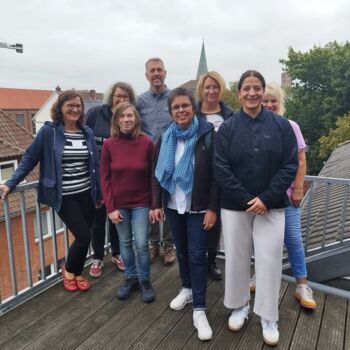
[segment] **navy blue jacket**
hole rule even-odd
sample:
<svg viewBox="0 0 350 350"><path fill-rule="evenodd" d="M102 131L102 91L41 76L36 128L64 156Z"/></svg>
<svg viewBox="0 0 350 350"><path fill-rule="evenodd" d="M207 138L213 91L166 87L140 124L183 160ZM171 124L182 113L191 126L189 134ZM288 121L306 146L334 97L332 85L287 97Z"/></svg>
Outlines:
<svg viewBox="0 0 350 350"><path fill-rule="evenodd" d="M195 146L194 155L195 159L194 164L194 172L193 187L191 201L191 211L197 212L210 209L218 213L219 207L218 189L214 179L213 168L213 164L215 133L213 125L205 120L204 118L198 118L199 122L199 127L197 133L197 138ZM155 169L161 145L162 137L159 137L155 146L155 152L154 167L152 183L152 203L151 207L154 209L156 208L167 207L170 194L166 190L162 189L155 175Z"/></svg>
<svg viewBox="0 0 350 350"><path fill-rule="evenodd" d="M266 109L263 108L256 118L252 118L241 110L222 124L217 134L214 162L214 170L216 181L221 189L221 207L230 210L248 210L247 202L258 196L264 203L268 209L285 208L288 204L287 189L294 180L298 167L298 153L296 137L288 120Z"/></svg>
<svg viewBox="0 0 350 350"><path fill-rule="evenodd" d="M62 157L66 139L64 135L64 129L63 124L55 124L51 122L45 122L44 126L41 127L33 142L25 152L19 165L12 177L5 183L11 190L26 177L31 170L40 162L40 174L38 192L38 202L52 206L58 213L62 203ZM99 160L98 153L92 130L86 126L79 126L85 137L89 153L89 165L91 184L91 195L94 202L101 198L100 182L99 175Z"/></svg>
<svg viewBox="0 0 350 350"><path fill-rule="evenodd" d="M86 125L92 129L99 152L101 152L102 147L103 143L106 139L110 137L111 126L112 114L111 106L104 104L101 106L97 106L90 109L87 113Z"/></svg>
<svg viewBox="0 0 350 350"><path fill-rule="evenodd" d="M220 101L219 103L220 107L220 111L218 114L222 116L224 120L224 121L234 115L234 111L227 105L224 102ZM202 106L202 102L199 102L197 106L197 108L196 113L198 117L201 117L206 119L207 114L203 113L201 110Z"/></svg>

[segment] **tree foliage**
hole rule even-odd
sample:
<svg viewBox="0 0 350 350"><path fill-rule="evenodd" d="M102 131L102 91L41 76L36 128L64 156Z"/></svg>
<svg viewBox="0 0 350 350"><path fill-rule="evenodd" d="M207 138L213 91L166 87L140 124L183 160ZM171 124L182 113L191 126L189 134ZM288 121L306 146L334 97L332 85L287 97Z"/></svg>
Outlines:
<svg viewBox="0 0 350 350"><path fill-rule="evenodd" d="M342 117L339 117L336 122L336 127L330 130L327 136L322 136L319 141L320 143L320 150L319 155L321 159L327 159L336 147L337 145L350 139L350 113Z"/></svg>
<svg viewBox="0 0 350 350"><path fill-rule="evenodd" d="M291 119L297 121L300 126L309 147L308 158L308 168L310 174L317 174L322 166L322 160L320 156L320 144L319 139L327 134L330 129L334 127L338 117L347 114L350 110L350 43L340 44L335 41L327 44L323 47L315 46L307 52L303 53L290 47L288 53L288 59L281 61L283 68L292 79L292 86L287 95L286 106L286 115Z"/></svg>
<svg viewBox="0 0 350 350"><path fill-rule="evenodd" d="M235 111L239 110L241 106L240 102L237 95L238 90L237 89L237 82L230 82L230 89L225 91L223 98L223 102L228 105Z"/></svg>

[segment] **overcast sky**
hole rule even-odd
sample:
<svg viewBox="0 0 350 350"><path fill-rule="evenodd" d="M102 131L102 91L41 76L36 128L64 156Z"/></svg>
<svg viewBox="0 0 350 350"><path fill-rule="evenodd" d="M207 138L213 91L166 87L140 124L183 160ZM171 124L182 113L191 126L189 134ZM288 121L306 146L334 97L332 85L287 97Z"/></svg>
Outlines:
<svg viewBox="0 0 350 350"><path fill-rule="evenodd" d="M24 54L19 54L14 51L0 48L0 87L52 89L59 85L64 89L94 89L103 93L111 83L121 80L131 83L138 94L147 89L148 85L144 75L144 63L149 57L158 56L164 59L167 71L166 84L171 88L195 78L199 60L202 41L204 37L208 68L220 72L227 82L237 80L246 69L257 69L265 76L266 80L279 82L282 69L279 59L286 58L289 46L304 52L316 45L323 45L334 40L343 43L350 38L350 0L344 0L192 0L0 0L0 42L11 44L18 42L24 44Z"/></svg>

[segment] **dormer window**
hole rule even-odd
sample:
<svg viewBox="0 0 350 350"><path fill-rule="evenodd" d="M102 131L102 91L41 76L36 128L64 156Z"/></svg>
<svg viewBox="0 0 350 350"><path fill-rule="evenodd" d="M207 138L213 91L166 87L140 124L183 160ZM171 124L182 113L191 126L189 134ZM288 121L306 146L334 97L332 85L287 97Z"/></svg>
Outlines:
<svg viewBox="0 0 350 350"><path fill-rule="evenodd" d="M10 178L16 169L18 165L18 164L17 160L12 160L10 161L0 162L0 183L3 183Z"/></svg>

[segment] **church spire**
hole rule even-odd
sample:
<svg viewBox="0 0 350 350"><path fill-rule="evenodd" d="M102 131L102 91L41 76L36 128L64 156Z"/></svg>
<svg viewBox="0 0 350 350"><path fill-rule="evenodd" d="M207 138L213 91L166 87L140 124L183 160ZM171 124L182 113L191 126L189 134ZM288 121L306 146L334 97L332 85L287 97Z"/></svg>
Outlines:
<svg viewBox="0 0 350 350"><path fill-rule="evenodd" d="M207 63L206 58L204 43L204 40L203 40L201 52L200 59L197 72L196 80L198 80L200 76L207 73L208 71Z"/></svg>

